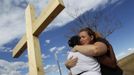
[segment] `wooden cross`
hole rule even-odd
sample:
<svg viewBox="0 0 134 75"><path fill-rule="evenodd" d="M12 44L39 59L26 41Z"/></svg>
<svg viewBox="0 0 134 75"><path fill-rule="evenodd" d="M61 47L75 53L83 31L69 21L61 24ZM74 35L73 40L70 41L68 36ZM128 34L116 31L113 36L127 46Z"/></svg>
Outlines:
<svg viewBox="0 0 134 75"><path fill-rule="evenodd" d="M64 8L63 1L61 0L53 0L52 2L48 4L48 7L43 10L38 18L35 18L35 11L33 6L29 4L27 8L26 9L25 13L26 19L26 33L17 44L15 48L13 50L13 54L12 54L14 58L16 58L20 56L26 49L27 47L28 51L28 55L29 71L29 75L44 75L44 71L41 57L41 53L40 48L39 41L38 37L40 34L49 24Z"/></svg>

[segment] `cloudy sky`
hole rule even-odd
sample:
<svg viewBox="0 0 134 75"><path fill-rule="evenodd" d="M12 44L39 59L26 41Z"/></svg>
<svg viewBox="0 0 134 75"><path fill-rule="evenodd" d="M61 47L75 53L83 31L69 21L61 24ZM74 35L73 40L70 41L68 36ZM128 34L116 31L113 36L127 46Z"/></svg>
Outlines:
<svg viewBox="0 0 134 75"><path fill-rule="evenodd" d="M93 12L91 13L95 13L98 11L102 11L105 13L110 14L109 16L113 15L120 20L122 25L120 29L116 30L114 33L107 37L109 41L113 46L117 59L120 59L127 55L128 55L134 52L134 42L133 37L134 39L134 34L132 34L134 31L134 14L133 16L134 11L133 6L134 8L134 1L132 0L63 0L64 4L65 4L65 8L55 19L43 32L39 37L41 46L42 56L44 68L45 72L46 70L46 75L59 75L58 69L55 58L54 57L54 53L57 53L59 59L60 65L62 69L62 73L63 75L67 75L68 70L65 68L64 63L66 59L67 55L67 53L70 49L67 44L67 42L68 38L65 36L72 35L71 29L77 27L77 17L78 17L88 11ZM0 75L28 75L28 65L27 60L28 62L27 55L27 51L24 52L19 58L15 59L12 56L12 50L21 38L25 32L25 9L29 2L30 3L34 5L36 10L36 16L38 17L42 9L47 6L48 2L52 1L50 0L0 0L0 36ZM76 15L75 19L70 15ZM105 27L101 29L105 29Z"/></svg>

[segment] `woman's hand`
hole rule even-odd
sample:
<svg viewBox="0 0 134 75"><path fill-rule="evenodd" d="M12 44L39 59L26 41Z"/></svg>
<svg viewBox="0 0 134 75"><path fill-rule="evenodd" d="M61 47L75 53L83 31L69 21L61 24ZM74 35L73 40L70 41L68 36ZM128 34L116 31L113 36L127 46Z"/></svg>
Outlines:
<svg viewBox="0 0 134 75"><path fill-rule="evenodd" d="M73 56L65 62L65 66L69 69L75 66L78 60L78 58L73 58Z"/></svg>
<svg viewBox="0 0 134 75"><path fill-rule="evenodd" d="M73 52L78 52L77 49L78 45L77 45L73 48L72 49Z"/></svg>

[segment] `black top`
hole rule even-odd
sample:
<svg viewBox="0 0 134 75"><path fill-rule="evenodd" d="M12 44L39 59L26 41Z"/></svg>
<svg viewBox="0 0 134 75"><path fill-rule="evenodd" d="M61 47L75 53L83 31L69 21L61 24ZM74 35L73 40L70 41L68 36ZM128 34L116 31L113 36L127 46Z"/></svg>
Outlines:
<svg viewBox="0 0 134 75"><path fill-rule="evenodd" d="M116 68L111 68L100 63L101 71L102 75L122 75L123 73L123 72L118 65ZM95 41L98 42L103 42L105 45L106 43L107 49L111 49L109 47L112 45L104 38L99 38ZM107 53L103 55L110 57L110 50L107 50ZM99 60L98 56L97 59ZM101 57L100 55L99 57Z"/></svg>

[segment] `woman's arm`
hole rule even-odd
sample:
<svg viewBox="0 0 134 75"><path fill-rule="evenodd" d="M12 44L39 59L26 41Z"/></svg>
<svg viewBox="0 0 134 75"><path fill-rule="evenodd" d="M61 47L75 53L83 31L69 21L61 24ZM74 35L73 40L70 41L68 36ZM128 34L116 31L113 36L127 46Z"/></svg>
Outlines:
<svg viewBox="0 0 134 75"><path fill-rule="evenodd" d="M109 67L114 68L117 66L117 62L115 61L117 61L115 55L113 51L113 49L111 45L109 45L109 49L106 48L108 47L105 45L100 44L100 43L99 41L99 45L98 42L94 43L98 45L95 45L78 45L74 47L74 51L78 51L83 54L89 56L99 56L99 63L103 64L104 65ZM108 50L109 52L109 56L105 55L104 55L107 51ZM98 46L98 50L96 47ZM100 45L101 46L100 49L99 47ZM101 48L102 47L105 46L103 47L105 48Z"/></svg>
<svg viewBox="0 0 134 75"><path fill-rule="evenodd" d="M105 54L107 51L107 47L104 43L100 42L97 42L91 45L78 45L73 48L74 51L77 51L87 56L99 56Z"/></svg>

